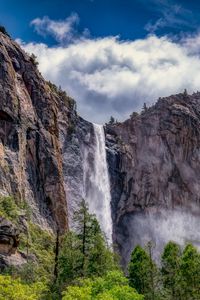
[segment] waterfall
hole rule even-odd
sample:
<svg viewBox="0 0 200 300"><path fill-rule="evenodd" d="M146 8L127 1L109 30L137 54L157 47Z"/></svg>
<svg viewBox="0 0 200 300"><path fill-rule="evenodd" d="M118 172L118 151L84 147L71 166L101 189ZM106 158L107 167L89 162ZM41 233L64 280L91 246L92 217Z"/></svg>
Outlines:
<svg viewBox="0 0 200 300"><path fill-rule="evenodd" d="M111 199L109 178L108 169L106 157L105 138L104 130L103 125L93 124L94 132L94 143L91 150L86 153L84 161L84 171L85 175L84 184L84 189L85 199L89 206L89 211L95 214L100 224L101 228L105 235L108 243L110 246L112 243L112 228L111 209L110 205Z"/></svg>

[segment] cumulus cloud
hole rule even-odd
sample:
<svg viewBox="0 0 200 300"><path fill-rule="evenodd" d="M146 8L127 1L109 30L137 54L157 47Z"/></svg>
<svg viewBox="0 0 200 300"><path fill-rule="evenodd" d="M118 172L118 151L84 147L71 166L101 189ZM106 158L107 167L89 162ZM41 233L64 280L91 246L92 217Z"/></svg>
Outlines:
<svg viewBox="0 0 200 300"><path fill-rule="evenodd" d="M52 20L47 16L42 17L44 18L35 18L35 19L31 21L31 25L34 26L36 32L41 35L45 36L49 34L53 36L58 42L69 40L72 38L75 33L75 31L74 26L78 24L79 22L79 18L78 14L74 13L64 20L56 21Z"/></svg>
<svg viewBox="0 0 200 300"><path fill-rule="evenodd" d="M166 37L159 37L152 35L140 40L130 41L122 41L116 37L111 37L95 39L86 39L77 40L72 44L65 46L50 47L43 43L38 44L34 43L22 44L23 48L28 52L36 55L39 62L39 69L46 79L62 86L70 95L76 99L79 113L85 118L91 121L101 123L107 121L111 115L119 120L123 120L129 116L133 111L139 111L145 102L150 105L155 102L158 97L167 96L175 93L182 92L186 87L189 92L200 90L200 59L198 55L200 52L200 39L199 35L186 38L178 43L173 41ZM193 47L190 46L192 42Z"/></svg>

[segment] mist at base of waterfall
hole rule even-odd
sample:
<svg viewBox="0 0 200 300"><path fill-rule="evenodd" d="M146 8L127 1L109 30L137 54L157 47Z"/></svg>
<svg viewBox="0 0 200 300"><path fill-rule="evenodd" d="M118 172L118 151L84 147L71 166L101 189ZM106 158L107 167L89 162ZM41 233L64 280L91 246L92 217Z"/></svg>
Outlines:
<svg viewBox="0 0 200 300"><path fill-rule="evenodd" d="M124 256L127 264L131 253L134 247L138 244L145 247L150 240L153 246L153 254L155 259L158 260L165 246L169 241L173 241L184 247L187 243L191 243L200 249L200 210L199 214L181 209L167 210L162 209L156 212L152 211L132 214L124 218L122 226L124 231L126 231L126 236L124 240L121 234L122 239L120 242L122 245L123 258Z"/></svg>

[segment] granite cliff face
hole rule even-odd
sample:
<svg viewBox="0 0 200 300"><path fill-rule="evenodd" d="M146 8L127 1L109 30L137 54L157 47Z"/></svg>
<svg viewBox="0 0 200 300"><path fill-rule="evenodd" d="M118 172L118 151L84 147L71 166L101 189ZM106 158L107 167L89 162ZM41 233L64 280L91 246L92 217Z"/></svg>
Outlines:
<svg viewBox="0 0 200 300"><path fill-rule="evenodd" d="M94 131L92 123L88 122L75 114L72 115L71 122L71 126L70 133L66 125L65 119L60 123L60 143L62 150L63 173L64 181L64 186L68 201L68 209L69 223L70 227L73 227L73 212L79 208L79 205L82 199L85 198L85 191L86 189L85 184L86 178L85 166L85 162L87 158L87 153L89 153L90 164L93 164L94 157L93 154L94 135Z"/></svg>
<svg viewBox="0 0 200 300"><path fill-rule="evenodd" d="M18 201L27 200L32 209L33 219L42 226L54 229L58 229L63 232L68 228L67 210L66 197L63 180L62 160L59 137L59 119L62 113L68 127L69 111L72 110L70 101L65 103L67 99L45 82L38 71L33 57L29 57L18 45L7 36L1 33L0 36L0 191L1 195L14 195Z"/></svg>
<svg viewBox="0 0 200 300"><path fill-rule="evenodd" d="M157 244L164 242L166 238L182 241L187 239L197 243L200 237L194 226L199 225L198 217L200 213L200 99L200 92L189 96L186 92L171 97L159 99L155 105L145 110L139 115L135 113L125 122L112 125L107 125L106 130L108 153L108 160L111 177L112 195L112 203L114 239L118 246L126 263L133 245L152 239Z"/></svg>

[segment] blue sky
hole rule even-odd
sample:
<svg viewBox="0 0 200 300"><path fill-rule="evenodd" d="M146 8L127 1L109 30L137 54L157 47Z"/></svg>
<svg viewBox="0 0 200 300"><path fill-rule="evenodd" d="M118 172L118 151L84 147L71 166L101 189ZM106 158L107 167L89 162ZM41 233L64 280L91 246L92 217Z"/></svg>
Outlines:
<svg viewBox="0 0 200 300"><path fill-rule="evenodd" d="M14 0L1 0L0 23L5 26L13 38L17 40L27 52L36 54L39 62L39 68L45 78L52 81L66 90L68 94L76 99L79 113L88 120L100 123L107 121L111 114L119 120L124 120L134 111L139 111L145 101L150 106L160 96L165 96L182 91L185 87L192 93L200 88L200 13L200 1L150 0L49 0L32 1Z"/></svg>
<svg viewBox="0 0 200 300"><path fill-rule="evenodd" d="M200 1L180 1L144 0L59 0L55 1L43 0L28 1L20 0L1 0L0 22L5 25L8 30L15 39L19 37L26 41L42 41L42 38L36 34L30 24L33 19L40 17L47 16L51 19L64 19L74 12L78 14L80 18L79 31L85 28L89 29L93 37L103 37L111 35L120 35L121 39L135 39L145 37L148 32L145 28L149 22L154 24L162 17L164 13L170 14L177 7L177 13L174 13L174 19L178 21L167 22L157 30L157 35L172 34L179 34L182 32L192 32L200 27L200 15L196 12L200 10ZM45 39L48 44L53 44L54 40L49 37Z"/></svg>

